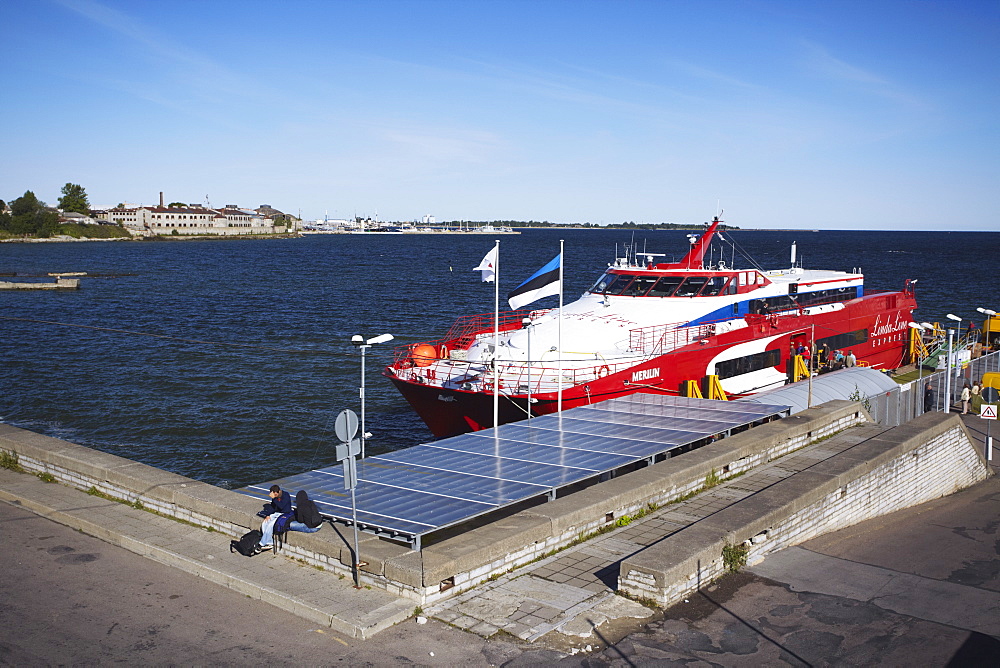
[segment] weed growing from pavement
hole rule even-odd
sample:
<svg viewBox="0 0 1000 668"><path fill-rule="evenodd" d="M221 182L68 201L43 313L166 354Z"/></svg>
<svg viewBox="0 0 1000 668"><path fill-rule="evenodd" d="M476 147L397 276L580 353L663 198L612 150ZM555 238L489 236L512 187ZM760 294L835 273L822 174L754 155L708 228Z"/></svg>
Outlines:
<svg viewBox="0 0 1000 668"><path fill-rule="evenodd" d="M659 609L660 607L658 603L652 599L628 593L617 588L613 593L617 595L635 602L648 608L654 609Z"/></svg>
<svg viewBox="0 0 1000 668"><path fill-rule="evenodd" d="M150 508L146 508L142 502L138 499L131 501L120 499L100 491L96 487L92 486L85 492L89 495L94 496L110 501L123 504L132 508L139 510L192 527L206 530L208 532L213 532L216 530L212 527L206 527L180 518L165 514Z"/></svg>
<svg viewBox="0 0 1000 668"><path fill-rule="evenodd" d="M24 472L24 469L20 466L18 452L12 451L0 450L0 468L4 468L16 472Z"/></svg>
<svg viewBox="0 0 1000 668"><path fill-rule="evenodd" d="M35 475L42 481L48 483L52 483L56 482L56 478L51 473L47 472L40 472Z"/></svg>
<svg viewBox="0 0 1000 668"><path fill-rule="evenodd" d="M726 569L731 573L738 573L746 564L749 552L749 546L742 544L736 546L726 543L722 550L723 563Z"/></svg>

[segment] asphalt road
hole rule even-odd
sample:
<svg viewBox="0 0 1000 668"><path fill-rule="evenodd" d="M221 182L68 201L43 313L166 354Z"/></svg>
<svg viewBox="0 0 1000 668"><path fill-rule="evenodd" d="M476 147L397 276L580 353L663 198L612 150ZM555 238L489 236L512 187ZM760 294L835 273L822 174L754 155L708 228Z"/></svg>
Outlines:
<svg viewBox="0 0 1000 668"><path fill-rule="evenodd" d="M728 576L665 612L664 618L602 652L603 665L625 666L651 663L740 666L781 665L998 666L1000 657L1000 477L995 476L980 485L916 507L862 523L775 554L748 572Z"/></svg>
<svg viewBox="0 0 1000 668"><path fill-rule="evenodd" d="M373 640L356 640L316 626L303 619L237 593L160 564L5 503L0 503L0 532L3 548L0 576L0 665L29 665L126 663L133 665L163 664L318 665L397 665L401 664L484 665L503 663L524 651L500 640L491 642L433 621L421 626L411 621L383 631Z"/></svg>

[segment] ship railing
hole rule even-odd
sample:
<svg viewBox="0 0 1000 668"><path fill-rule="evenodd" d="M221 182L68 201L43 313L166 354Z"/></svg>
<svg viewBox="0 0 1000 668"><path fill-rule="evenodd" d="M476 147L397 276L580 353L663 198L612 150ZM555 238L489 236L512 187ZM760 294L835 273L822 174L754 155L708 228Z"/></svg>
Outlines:
<svg viewBox="0 0 1000 668"><path fill-rule="evenodd" d="M632 367L637 363L635 359L625 362L617 362L598 360L592 365L567 367L561 370L550 361L542 362L501 362L496 372L500 393L509 395L540 394L558 391L560 374L564 390L573 386L597 381L605 377ZM425 366L405 365L393 365L393 373L402 380L450 389L493 392L494 374L493 366L488 363L449 359L436 361Z"/></svg>
<svg viewBox="0 0 1000 668"><path fill-rule="evenodd" d="M657 356L706 338L715 334L715 324L706 324L688 327L679 322L669 324L649 326L630 330L630 350L649 356Z"/></svg>
<svg viewBox="0 0 1000 668"><path fill-rule="evenodd" d="M598 381L608 376L630 368L636 364L635 360L624 362L615 362L600 360L595 364L581 367L575 366L560 369L550 363L534 362L530 364L523 363L501 364L498 372L501 393L522 395L527 393L538 394L558 392L559 387L560 372L562 376L562 386L564 390L574 386ZM484 377L488 386L492 383L492 371Z"/></svg>
<svg viewBox="0 0 1000 668"><path fill-rule="evenodd" d="M460 316L452 325L447 334L439 343L446 344L451 348L467 348L477 335L494 332L494 313ZM553 309L543 309L537 310L525 309L501 313L498 320L500 332L516 330L523 327L523 320L527 317L533 320L547 313Z"/></svg>

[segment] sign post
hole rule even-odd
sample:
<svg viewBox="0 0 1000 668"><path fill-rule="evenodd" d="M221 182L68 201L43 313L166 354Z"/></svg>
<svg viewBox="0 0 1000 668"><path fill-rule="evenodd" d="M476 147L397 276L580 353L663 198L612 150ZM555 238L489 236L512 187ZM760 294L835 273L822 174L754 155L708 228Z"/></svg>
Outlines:
<svg viewBox="0 0 1000 668"><path fill-rule="evenodd" d="M351 490L351 500L354 541L353 558L353 565L355 588L360 588L360 565L359 548L355 489L357 484L357 477L356 456L361 452L361 441L355 437L358 431L359 422L357 414L347 408L339 414L335 422L335 434L341 442L336 448L335 452L336 460L342 462L343 466L344 486L345 490Z"/></svg>
<svg viewBox="0 0 1000 668"><path fill-rule="evenodd" d="M990 435L990 431L991 421L997 420L997 404L981 404L981 418L988 421L987 426L986 438L984 451L987 468L992 458L992 439Z"/></svg>

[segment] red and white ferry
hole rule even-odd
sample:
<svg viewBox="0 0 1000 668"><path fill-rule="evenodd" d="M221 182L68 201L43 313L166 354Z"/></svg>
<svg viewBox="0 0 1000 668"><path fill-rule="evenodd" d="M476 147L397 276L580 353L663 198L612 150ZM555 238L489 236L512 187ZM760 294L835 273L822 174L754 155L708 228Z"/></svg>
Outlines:
<svg viewBox="0 0 1000 668"><path fill-rule="evenodd" d="M444 338L401 348L384 372L438 438L493 427L493 393L499 393L499 424L556 412L560 386L564 409L635 393L684 394L689 381L704 382L714 375L728 396L741 396L780 386L792 380L795 351L800 345L854 354L860 364L891 370L906 362L909 326L916 303L911 281L900 291L866 291L863 274L796 267L793 248L790 268L765 271L704 264L704 256L720 222L717 217L700 237L691 236L691 248L679 263L657 263L658 254L632 253L632 257L618 258L580 299L562 307L561 338L558 309L512 311L499 316L499 345L495 347L493 313L459 318Z"/></svg>

